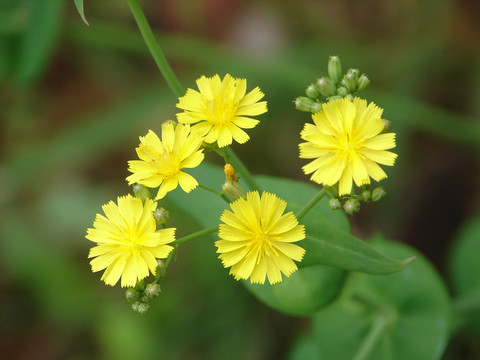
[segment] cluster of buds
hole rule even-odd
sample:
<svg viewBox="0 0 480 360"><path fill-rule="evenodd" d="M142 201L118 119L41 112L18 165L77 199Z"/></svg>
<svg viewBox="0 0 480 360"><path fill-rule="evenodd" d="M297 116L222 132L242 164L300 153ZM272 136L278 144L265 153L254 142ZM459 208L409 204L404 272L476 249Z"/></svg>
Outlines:
<svg viewBox="0 0 480 360"><path fill-rule="evenodd" d="M301 96L296 98L294 102L297 110L314 113L319 112L322 108L322 103L337 100L345 97L349 97L353 98L353 95L359 91L364 89L371 83L366 74L360 74L359 69L350 69L344 74L343 74L340 60L338 56L330 56L328 64L328 76L320 77L317 82L309 85L305 92L307 97Z"/></svg>
<svg viewBox="0 0 480 360"><path fill-rule="evenodd" d="M128 288L125 295L128 302L132 303L132 309L139 314L143 314L147 312L150 306L150 301L160 295L161 288L158 282L165 276L165 272L166 268L165 264L163 260L158 260L158 265L156 275L156 280L153 282L145 285L144 281L139 281L134 288Z"/></svg>
<svg viewBox="0 0 480 360"><path fill-rule="evenodd" d="M333 187L324 187L331 198L329 202L329 207L333 210L337 210L343 208L346 213L352 215L360 211L361 201L368 202L375 202L380 200L386 195L386 191L381 187L377 187L371 191L370 185L364 185L361 189L361 194L354 194L347 197L339 197L337 189Z"/></svg>

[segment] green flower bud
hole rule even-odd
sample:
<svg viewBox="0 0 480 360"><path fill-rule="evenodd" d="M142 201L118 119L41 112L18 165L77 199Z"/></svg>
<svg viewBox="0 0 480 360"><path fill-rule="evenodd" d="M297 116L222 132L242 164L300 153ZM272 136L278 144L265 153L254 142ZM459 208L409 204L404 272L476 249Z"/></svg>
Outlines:
<svg viewBox="0 0 480 360"><path fill-rule="evenodd" d="M384 187L378 187L374 189L372 193L372 201L377 201L381 199L386 196L387 193L386 192L383 188Z"/></svg>
<svg viewBox="0 0 480 360"><path fill-rule="evenodd" d="M154 210L153 215L155 219L157 224L161 225L164 224L168 221L169 217L169 212L165 209L162 207L161 207Z"/></svg>
<svg viewBox="0 0 480 360"><path fill-rule="evenodd" d="M233 181L227 180L222 186L222 188L223 192L233 200L235 200L246 195L246 191L243 188L237 181Z"/></svg>
<svg viewBox="0 0 480 360"><path fill-rule="evenodd" d="M142 202L145 202L146 199L150 199L151 197L150 191L144 186L139 184L135 184L134 183L133 188L134 195L142 200Z"/></svg>
<svg viewBox="0 0 480 360"><path fill-rule="evenodd" d="M135 287L134 289L140 293L144 292L145 288L145 285L143 280L137 282Z"/></svg>
<svg viewBox="0 0 480 360"><path fill-rule="evenodd" d="M344 97L348 95L349 93L348 89L345 87L344 86L340 86L339 88L338 86L337 93L338 95Z"/></svg>
<svg viewBox="0 0 480 360"><path fill-rule="evenodd" d="M359 77L358 81L358 85L357 83L358 90L362 90L366 88L370 83L370 81L367 75L363 74Z"/></svg>
<svg viewBox="0 0 480 360"><path fill-rule="evenodd" d="M294 102L297 110L308 112L312 112L312 106L315 102L315 101L307 97L297 97Z"/></svg>
<svg viewBox="0 0 480 360"><path fill-rule="evenodd" d="M132 309L136 312L140 314L145 314L148 310L150 306L148 303L143 303L138 301L132 304Z"/></svg>
<svg viewBox="0 0 480 360"><path fill-rule="evenodd" d="M157 259L157 262L158 266L156 270L156 278L159 279L163 279L165 276L167 267L165 261L161 259Z"/></svg>
<svg viewBox="0 0 480 360"><path fill-rule="evenodd" d="M358 199L350 198L344 204L344 209L346 213L352 215L360 210L360 201L356 200Z"/></svg>
<svg viewBox="0 0 480 360"><path fill-rule="evenodd" d="M338 100L343 99L343 96L337 95L335 95L328 98L328 100L329 102Z"/></svg>
<svg viewBox="0 0 480 360"><path fill-rule="evenodd" d="M354 69L349 69L347 73L345 75L342 80L342 84L351 92L355 91L357 88L358 74L358 70Z"/></svg>
<svg viewBox="0 0 480 360"><path fill-rule="evenodd" d="M315 113L319 112L322 108L322 107L321 103L317 102L316 102L312 105L311 110L312 111L310 112Z"/></svg>
<svg viewBox="0 0 480 360"><path fill-rule="evenodd" d="M361 194L362 199L365 201L371 201L372 195L371 191L369 190L364 190Z"/></svg>
<svg viewBox="0 0 480 360"><path fill-rule="evenodd" d="M334 95L336 90L336 87L334 83L330 78L326 77L321 78L317 80L317 85L321 94L326 97Z"/></svg>
<svg viewBox="0 0 480 360"><path fill-rule="evenodd" d="M385 119L381 119L383 123L384 127L384 130L383 128L382 133L389 133L391 129L391 121Z"/></svg>
<svg viewBox="0 0 480 360"><path fill-rule="evenodd" d="M320 98L321 95L319 87L315 84L310 84L305 91L307 96L314 99Z"/></svg>
<svg viewBox="0 0 480 360"><path fill-rule="evenodd" d="M134 302L139 300L140 298L140 293L135 290L136 289L130 288L126 290L126 294L125 295L128 302Z"/></svg>
<svg viewBox="0 0 480 360"><path fill-rule="evenodd" d="M151 283L149 284L148 284L145 290L145 294L148 298L152 299L156 297L160 294L161 290L160 285L155 283Z"/></svg>
<svg viewBox="0 0 480 360"><path fill-rule="evenodd" d="M340 60L338 56L330 56L328 63L328 74L335 84L339 83L342 77L342 69Z"/></svg>
<svg viewBox="0 0 480 360"><path fill-rule="evenodd" d="M341 203L339 199L335 198L331 198L329 202L329 207L333 210L337 210L341 208Z"/></svg>

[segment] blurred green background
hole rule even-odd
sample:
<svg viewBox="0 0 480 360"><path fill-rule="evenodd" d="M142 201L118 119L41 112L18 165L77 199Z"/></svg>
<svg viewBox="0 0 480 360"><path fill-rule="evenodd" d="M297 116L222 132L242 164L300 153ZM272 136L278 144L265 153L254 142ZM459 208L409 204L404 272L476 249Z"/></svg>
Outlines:
<svg viewBox="0 0 480 360"><path fill-rule="evenodd" d="M311 327L310 320L282 315L260 303L222 268L209 239L200 240L181 250L164 283L163 292L145 317L132 312L120 287L109 288L99 281L101 274L92 274L86 257L91 244L84 237L101 205L128 191L126 161L134 158L138 138L150 129L158 131L163 120L174 118L176 101L158 71L136 27L126 1L98 0L84 2L90 27L84 26L71 0L0 0L0 314L0 355L7 359L283 359L297 336ZM385 109L383 116L392 121L397 137L398 164L388 171L389 179L381 183L390 194L379 203L364 205L360 214L351 217L354 233L365 239L379 231L390 238L410 244L426 255L449 284L447 265L453 242L461 226L479 210L480 196L480 2L473 0L372 0L358 1L336 0L259 1L221 0L167 0L140 2L166 54L185 87L193 87L198 76L228 73L248 79L248 89L258 85L265 92L269 110L246 145L233 147L253 172L307 181L300 168L305 162L298 158L299 131L310 116L295 110L291 101L320 76L325 75L328 55L340 55L345 70L357 66L373 83L362 95ZM480 351L475 334L454 334L443 359L479 359ZM199 228L194 221L172 207L172 223L184 235Z"/></svg>

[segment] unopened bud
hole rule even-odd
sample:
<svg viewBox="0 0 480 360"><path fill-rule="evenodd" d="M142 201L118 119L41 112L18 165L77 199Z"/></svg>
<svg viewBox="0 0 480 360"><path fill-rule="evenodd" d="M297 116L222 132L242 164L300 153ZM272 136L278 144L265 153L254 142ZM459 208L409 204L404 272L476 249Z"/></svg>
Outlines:
<svg viewBox="0 0 480 360"><path fill-rule="evenodd" d="M308 112L312 112L312 106L315 102L315 101L307 97L300 96L302 97L297 97L294 102L297 110Z"/></svg>
<svg viewBox="0 0 480 360"><path fill-rule="evenodd" d="M155 298L156 297L160 294L161 290L160 285L155 283L151 283L149 284L148 284L145 290L145 295L151 299Z"/></svg>
<svg viewBox="0 0 480 360"><path fill-rule="evenodd" d="M140 298L140 293L135 290L136 289L130 288L126 290L126 294L125 295L128 302L134 302L139 300Z"/></svg>
<svg viewBox="0 0 480 360"><path fill-rule="evenodd" d="M334 95L336 90L336 87L334 83L330 78L326 77L321 78L317 80L317 85L321 94L326 97Z"/></svg>
<svg viewBox="0 0 480 360"><path fill-rule="evenodd" d="M370 83L370 81L367 75L363 74L359 77L357 86L358 90L362 90L366 88Z"/></svg>
<svg viewBox="0 0 480 360"><path fill-rule="evenodd" d="M338 100L343 99L343 96L337 95L335 95L328 98L329 103L330 102Z"/></svg>
<svg viewBox="0 0 480 360"><path fill-rule="evenodd" d="M372 194L370 190L364 190L361 194L362 199L365 201L371 201L372 197Z"/></svg>
<svg viewBox="0 0 480 360"><path fill-rule="evenodd" d="M377 201L381 199L386 196L387 193L386 192L383 188L384 187L378 187L374 189L372 193L372 201Z"/></svg>
<svg viewBox="0 0 480 360"><path fill-rule="evenodd" d="M337 210L341 208L341 203L339 199L335 198L331 198L329 202L329 207L333 210Z"/></svg>
<svg viewBox="0 0 480 360"><path fill-rule="evenodd" d="M357 88L358 74L358 70L356 69L349 69L347 73L343 78L342 83L350 92L355 91Z"/></svg>
<svg viewBox="0 0 480 360"><path fill-rule="evenodd" d="M317 102L316 102L312 105L311 110L311 112L314 113L316 113L320 111L321 109L322 111L322 107L321 103Z"/></svg>
<svg viewBox="0 0 480 360"><path fill-rule="evenodd" d="M148 303L145 303L137 301L138 302L136 302L132 304L132 309L136 312L140 314L143 314L147 312L150 306Z"/></svg>
<svg viewBox="0 0 480 360"><path fill-rule="evenodd" d="M150 191L144 186L139 184L135 184L134 183L133 188L134 195L142 200L142 202L145 202L145 200L151 198L151 196Z"/></svg>
<svg viewBox="0 0 480 360"><path fill-rule="evenodd" d="M316 99L321 97L321 93L319 87L315 84L310 84L307 88L305 92L306 92L306 94L309 98Z"/></svg>
<svg viewBox="0 0 480 360"><path fill-rule="evenodd" d="M161 207L154 210L153 215L158 225L166 224L169 218L169 212L165 209L162 207Z"/></svg>
<svg viewBox="0 0 480 360"><path fill-rule="evenodd" d="M347 88L343 86L340 86L337 90L337 94L340 96L344 97L349 94L349 92Z"/></svg>
<svg viewBox="0 0 480 360"><path fill-rule="evenodd" d="M156 274L155 274L157 279L163 279L165 276L167 267L165 261L161 259L157 259L157 262L158 266L156 270Z"/></svg>
<svg viewBox="0 0 480 360"><path fill-rule="evenodd" d="M383 128L382 133L389 133L391 129L391 121L390 121L386 119L381 119L383 123L384 127L384 130Z"/></svg>
<svg viewBox="0 0 480 360"><path fill-rule="evenodd" d="M360 210L360 203L357 199L351 198L344 203L344 209L346 213L352 215Z"/></svg>
<svg viewBox="0 0 480 360"><path fill-rule="evenodd" d="M338 56L330 56L328 63L328 72L329 76L333 81L336 85L341 79L343 74L342 73L342 69L340 60Z"/></svg>
<svg viewBox="0 0 480 360"><path fill-rule="evenodd" d="M232 199L235 200L246 195L246 193L242 186L237 182L235 181L228 181L228 180L222 185L222 189L224 193Z"/></svg>

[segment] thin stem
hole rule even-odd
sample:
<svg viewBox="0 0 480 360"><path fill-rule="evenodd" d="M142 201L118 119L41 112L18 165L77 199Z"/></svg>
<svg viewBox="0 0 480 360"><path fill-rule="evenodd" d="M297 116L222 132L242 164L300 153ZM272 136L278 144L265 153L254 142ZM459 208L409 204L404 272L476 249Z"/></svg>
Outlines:
<svg viewBox="0 0 480 360"><path fill-rule="evenodd" d="M209 187L205 186L201 184L198 185L198 186L203 189L215 194L219 196L225 201L229 204L231 202L227 196L222 192L217 191Z"/></svg>
<svg viewBox="0 0 480 360"><path fill-rule="evenodd" d="M212 227L204 229L186 236L176 240L173 245L179 245L194 239L200 237L214 233L218 231L218 226L214 226L216 227Z"/></svg>
<svg viewBox="0 0 480 360"><path fill-rule="evenodd" d="M139 28L144 40L160 71L171 89L177 97L183 96L185 92L179 81L170 66L154 35L150 26L137 0L127 0L133 15Z"/></svg>
<svg viewBox="0 0 480 360"><path fill-rule="evenodd" d="M353 360L363 360L370 359L372 352L378 344L378 342L384 334L385 329L388 327L391 322L391 318L390 313L386 312L381 314L376 315L373 321L373 323L368 333L366 338L364 339Z"/></svg>
<svg viewBox="0 0 480 360"><path fill-rule="evenodd" d="M226 159L230 161L238 172L243 179L251 190L256 190L261 191L261 189L255 181L251 173L238 157L230 147L225 149L225 154Z"/></svg>
<svg viewBox="0 0 480 360"><path fill-rule="evenodd" d="M298 220L299 220L305 216L326 194L326 190L322 188L296 215L297 219Z"/></svg>

